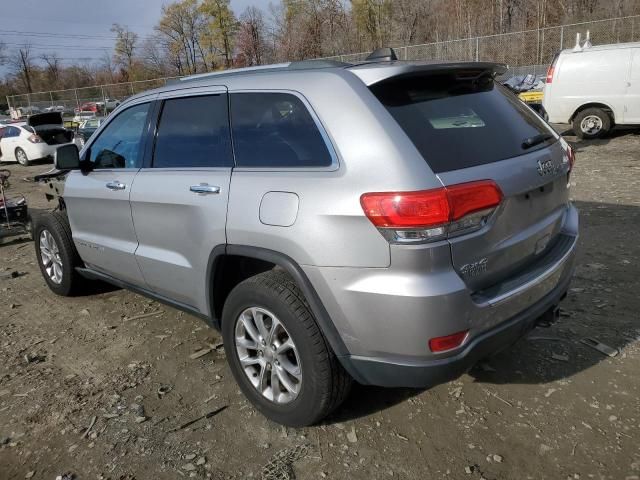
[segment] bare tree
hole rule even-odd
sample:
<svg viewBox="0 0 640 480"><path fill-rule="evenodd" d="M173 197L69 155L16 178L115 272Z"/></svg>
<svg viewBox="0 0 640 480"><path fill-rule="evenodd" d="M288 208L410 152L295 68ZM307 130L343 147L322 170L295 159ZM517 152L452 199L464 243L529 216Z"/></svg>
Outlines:
<svg viewBox="0 0 640 480"><path fill-rule="evenodd" d="M41 55L41 60L46 64L45 73L48 80L51 84L57 88L60 78L61 60L59 56L55 53L45 54Z"/></svg>
<svg viewBox="0 0 640 480"><path fill-rule="evenodd" d="M33 92L32 83L32 79L34 67L34 62L31 53L31 48L29 44L23 44L13 56L10 60L10 62L16 74L29 94Z"/></svg>
<svg viewBox="0 0 640 480"><path fill-rule="evenodd" d="M250 6L245 9L240 18L240 24L236 40L238 52L243 56L245 65L262 65L267 54L266 29L263 12L254 6Z"/></svg>
<svg viewBox="0 0 640 480"><path fill-rule="evenodd" d="M6 44L2 42L0 42L0 65L3 65L8 61Z"/></svg>
<svg viewBox="0 0 640 480"><path fill-rule="evenodd" d="M116 42L114 48L114 62L121 67L125 80L131 79L134 75L135 50L137 49L138 35L127 28L118 24L113 24L111 31L116 34Z"/></svg>
<svg viewBox="0 0 640 480"><path fill-rule="evenodd" d="M142 45L142 59L144 63L146 71L154 76L166 75L169 72L167 58L169 54L163 47L162 39L157 35L153 36L148 38Z"/></svg>

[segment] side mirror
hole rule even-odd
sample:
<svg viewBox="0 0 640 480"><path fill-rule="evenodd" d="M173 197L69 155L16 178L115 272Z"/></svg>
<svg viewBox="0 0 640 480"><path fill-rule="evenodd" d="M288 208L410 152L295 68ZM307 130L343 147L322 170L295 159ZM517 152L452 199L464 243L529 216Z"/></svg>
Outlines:
<svg viewBox="0 0 640 480"><path fill-rule="evenodd" d="M78 170L81 168L80 161L79 152L75 144L68 144L57 148L54 157L54 165L57 170Z"/></svg>

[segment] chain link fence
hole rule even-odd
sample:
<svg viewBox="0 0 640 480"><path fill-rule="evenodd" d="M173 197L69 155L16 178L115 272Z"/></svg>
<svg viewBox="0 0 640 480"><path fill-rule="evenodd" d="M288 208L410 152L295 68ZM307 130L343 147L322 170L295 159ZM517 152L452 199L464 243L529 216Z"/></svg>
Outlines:
<svg viewBox="0 0 640 480"><path fill-rule="evenodd" d="M53 111L62 112L65 118L76 116L79 111L94 113L98 116L107 114L128 97L138 93L165 85L170 80L177 77L168 77L149 80L93 86L73 89L50 91L19 95L7 96L7 102L10 109L14 109L18 117L27 116L32 114Z"/></svg>
<svg viewBox="0 0 640 480"><path fill-rule="evenodd" d="M476 37L417 45L394 47L401 60L449 60L472 61L493 61L507 64L512 67L548 65L560 50L574 47L576 40L576 34L581 33L583 41L588 30L593 45L631 42L640 40L640 15L610 19L495 35ZM353 62L363 61L371 52L361 52L327 57L325 59Z"/></svg>
<svg viewBox="0 0 640 480"><path fill-rule="evenodd" d="M577 32L584 38L588 30L593 45L640 41L640 15L636 15L518 32L429 43L420 45L396 46L396 52L401 60L449 60L472 61L493 61L507 64L511 67L507 76L529 74L543 74L557 52L575 45ZM22 116L44 111L62 111L67 116L73 115L74 111L98 108L102 114L106 113L130 95L165 85L172 77L142 81L9 96L7 100L8 105ZM371 52L360 52L323 58L353 63L363 61Z"/></svg>

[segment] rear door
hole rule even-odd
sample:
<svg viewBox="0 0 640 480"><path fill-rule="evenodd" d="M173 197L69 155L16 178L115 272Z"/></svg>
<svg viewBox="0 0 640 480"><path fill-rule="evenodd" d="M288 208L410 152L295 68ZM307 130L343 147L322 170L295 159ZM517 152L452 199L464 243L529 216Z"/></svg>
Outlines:
<svg viewBox="0 0 640 480"><path fill-rule="evenodd" d="M151 110L151 102L143 102L129 107L117 114L84 150L83 157L91 161L94 169L89 172L71 171L66 180L64 196L75 245L81 257L89 267L135 285L144 287L144 280L133 255L138 243L134 229L129 198L134 179L142 163L149 114Z"/></svg>
<svg viewBox="0 0 640 480"><path fill-rule="evenodd" d="M160 105L153 150L150 154L151 162L138 173L131 197L133 217L139 242L136 257L150 290L206 313L206 271L210 253L215 247L226 243L225 225L230 180L233 163L229 126L227 91L225 87L209 87L205 90L191 89L187 92L172 93L159 98Z"/></svg>
<svg viewBox="0 0 640 480"><path fill-rule="evenodd" d="M435 174L445 186L487 179L497 183L504 195L501 205L488 217L480 230L462 235L449 234L453 265L473 292L498 283L512 275L547 250L554 242L563 224L568 199L567 182L568 163L564 162L563 149L555 133L531 110L514 95L488 77L483 79L468 73L449 73L386 82L371 88L411 139Z"/></svg>
<svg viewBox="0 0 640 480"><path fill-rule="evenodd" d="M624 123L631 124L640 124L640 48L632 48L632 60L630 70L629 79L627 83L627 92L625 104Z"/></svg>

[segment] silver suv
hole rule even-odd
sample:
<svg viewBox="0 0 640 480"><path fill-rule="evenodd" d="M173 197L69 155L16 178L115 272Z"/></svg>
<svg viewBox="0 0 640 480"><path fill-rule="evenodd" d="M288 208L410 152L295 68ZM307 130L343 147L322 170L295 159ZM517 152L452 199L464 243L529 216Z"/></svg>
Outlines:
<svg viewBox="0 0 640 480"><path fill-rule="evenodd" d="M558 304L566 294L573 269L579 218L568 197L568 180L574 159L572 149L543 120L493 79L506 67L490 63L411 63L375 57L358 65L312 61L194 76L129 99L114 111L78 154L74 146L59 148L55 161L62 183L58 209L40 219L35 232L37 256L44 278L55 294L73 295L90 279L99 279L146 295L198 316L221 331L230 368L243 392L264 415L283 424L301 427L321 420L343 401L352 382L393 387L426 387L458 377L480 359L507 347L541 321L552 321Z"/></svg>

